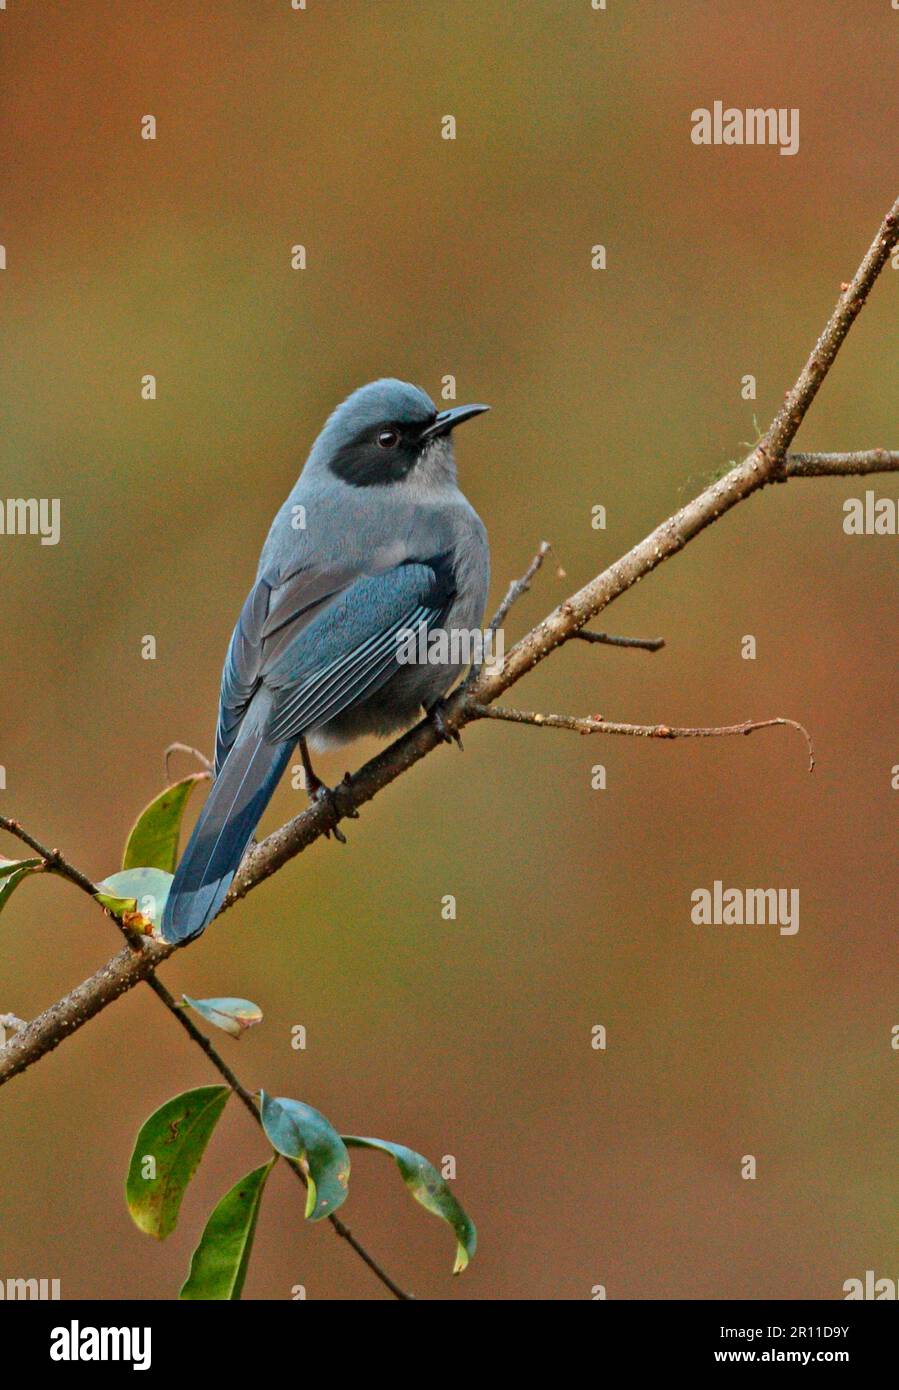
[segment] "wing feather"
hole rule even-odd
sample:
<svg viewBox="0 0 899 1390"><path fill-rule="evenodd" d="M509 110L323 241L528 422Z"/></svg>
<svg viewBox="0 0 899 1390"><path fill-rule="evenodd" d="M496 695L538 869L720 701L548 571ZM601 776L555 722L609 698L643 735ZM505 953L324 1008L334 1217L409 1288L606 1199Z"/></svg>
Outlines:
<svg viewBox="0 0 899 1390"><path fill-rule="evenodd" d="M302 640L289 648L264 678L275 696L266 730L266 738L274 743L298 737L311 729L323 726L385 683L399 668L399 637L402 632L438 626L445 618L455 592L444 565L408 563L378 576L366 576L348 587L339 600L323 611L303 634Z"/></svg>
<svg viewBox="0 0 899 1390"><path fill-rule="evenodd" d="M284 575L269 572L260 575L247 597L231 638L223 670L217 731L215 767L218 773L235 741L250 702L262 682L266 667L276 661L325 606L336 598L358 575L358 571L347 567L304 567Z"/></svg>
<svg viewBox="0 0 899 1390"><path fill-rule="evenodd" d="M273 704L264 735L269 742L285 742L328 722L386 682L398 668L398 636L403 630L440 626L455 596L450 567L442 555L429 562L408 562L373 576L338 568L299 570L282 579L262 574L247 597L230 642L223 673L216 747L217 773L234 744L250 702L262 684L272 690Z"/></svg>

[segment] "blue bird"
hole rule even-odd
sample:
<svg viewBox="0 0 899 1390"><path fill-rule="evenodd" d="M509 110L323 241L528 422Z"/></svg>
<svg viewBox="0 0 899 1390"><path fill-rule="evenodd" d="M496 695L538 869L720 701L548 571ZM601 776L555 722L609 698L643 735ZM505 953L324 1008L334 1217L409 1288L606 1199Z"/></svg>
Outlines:
<svg viewBox="0 0 899 1390"><path fill-rule="evenodd" d="M312 797L332 796L312 771L309 750L340 745L365 734L387 735L414 722L425 708L443 735L438 704L463 670L449 641L440 648L439 635L473 631L482 620L489 579L489 551L484 525L457 485L452 430L489 407L470 405L439 411L424 390L396 379L383 379L358 389L333 412L316 441L294 487L275 517L262 551L256 577L233 632L223 669L212 787L174 877L162 922L162 936L172 944L199 936L218 911L260 819L298 745ZM419 664L402 658L404 633L425 636L447 660Z"/></svg>

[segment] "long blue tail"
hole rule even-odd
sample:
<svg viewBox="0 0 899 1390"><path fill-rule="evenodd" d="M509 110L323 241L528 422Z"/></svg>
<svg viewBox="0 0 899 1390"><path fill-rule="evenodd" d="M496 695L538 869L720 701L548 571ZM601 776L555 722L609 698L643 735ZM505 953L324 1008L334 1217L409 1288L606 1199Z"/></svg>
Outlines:
<svg viewBox="0 0 899 1390"><path fill-rule="evenodd" d="M263 740L261 730L249 730L237 739L214 782L176 872L163 915L162 932L164 940L175 945L199 935L217 913L259 821L290 758L294 742L269 744Z"/></svg>

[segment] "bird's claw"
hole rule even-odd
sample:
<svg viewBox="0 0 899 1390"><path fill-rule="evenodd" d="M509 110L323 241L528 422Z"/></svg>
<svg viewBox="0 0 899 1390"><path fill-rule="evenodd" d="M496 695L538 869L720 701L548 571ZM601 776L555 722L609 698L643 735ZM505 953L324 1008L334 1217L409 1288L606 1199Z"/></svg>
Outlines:
<svg viewBox="0 0 899 1390"><path fill-rule="evenodd" d="M330 823L324 832L326 837L330 838L332 834L338 842L345 844L347 839L339 827L340 814L334 790L319 782L314 789L310 789L312 798L315 802L325 806Z"/></svg>
<svg viewBox="0 0 899 1390"><path fill-rule="evenodd" d="M339 803L339 793L350 775L346 774L343 780L336 788L332 789L317 779L314 784L308 787L309 794L313 801L324 805L330 824L324 831L326 838L330 838L332 834L337 841L343 844L347 843L346 838L339 826L339 822L344 816L348 818L358 818L358 811L354 808L347 810L342 810Z"/></svg>
<svg viewBox="0 0 899 1390"><path fill-rule="evenodd" d="M429 718L439 740L446 743L456 743L460 750L464 750L461 735L458 730L448 726L444 714L445 706L443 701L434 704L427 712Z"/></svg>

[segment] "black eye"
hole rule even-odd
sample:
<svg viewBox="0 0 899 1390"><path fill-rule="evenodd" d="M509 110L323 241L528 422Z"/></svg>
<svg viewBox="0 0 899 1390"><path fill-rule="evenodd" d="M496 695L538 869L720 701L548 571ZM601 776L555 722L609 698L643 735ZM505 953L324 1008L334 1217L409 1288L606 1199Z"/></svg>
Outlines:
<svg viewBox="0 0 899 1390"><path fill-rule="evenodd" d="M397 430L389 427L380 431L378 435L378 445L384 449L390 449L395 447L399 442L400 436Z"/></svg>

